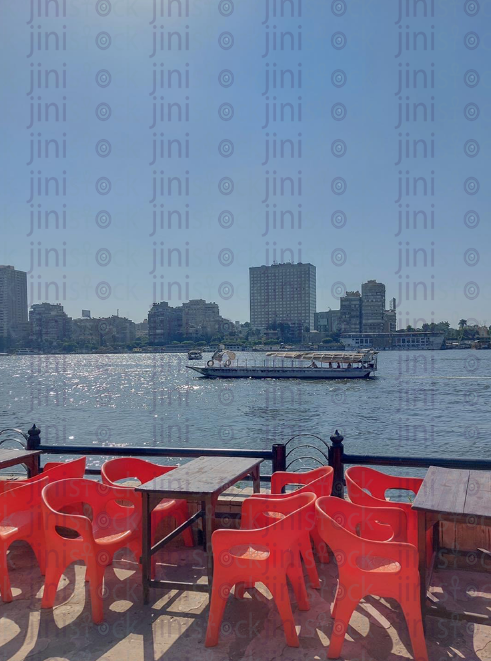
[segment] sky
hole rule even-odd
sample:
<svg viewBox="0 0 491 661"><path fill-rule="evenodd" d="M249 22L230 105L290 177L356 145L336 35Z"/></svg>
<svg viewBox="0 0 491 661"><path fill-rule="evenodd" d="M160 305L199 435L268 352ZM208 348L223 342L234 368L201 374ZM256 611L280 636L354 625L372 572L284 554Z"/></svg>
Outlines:
<svg viewBox="0 0 491 661"><path fill-rule="evenodd" d="M399 327L443 320L490 324L490 173L491 3L481 1L387 2L280 0L110 0L71 1L5 0L0 5L0 33L2 105L0 173L2 180L0 262L28 272L29 303L59 302L72 318L89 308L93 316L122 315L141 322L153 302L164 300L175 306L195 297L218 302L222 316L243 322L249 319L249 267L281 261L310 262L317 267L317 311L339 307L339 296L371 278L386 283L387 300L396 297Z"/></svg>

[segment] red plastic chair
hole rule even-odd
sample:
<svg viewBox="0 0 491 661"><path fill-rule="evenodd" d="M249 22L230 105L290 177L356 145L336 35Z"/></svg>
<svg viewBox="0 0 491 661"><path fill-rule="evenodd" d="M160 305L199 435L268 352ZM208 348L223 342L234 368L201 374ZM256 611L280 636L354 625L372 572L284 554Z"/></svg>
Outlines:
<svg viewBox="0 0 491 661"><path fill-rule="evenodd" d="M58 583L65 569L74 561L81 560L86 564L86 578L90 583L90 592L92 607L92 617L95 624L103 621L102 587L105 567L111 564L115 552L122 548L129 548L139 560L141 544L141 498L133 489L106 485L98 482L84 479L70 479L55 482L44 487L42 494L42 508L46 539L46 574L42 608L51 608L54 604ZM88 516L62 512L67 508L72 508L82 505L84 509L89 505L92 511L92 521ZM122 500L132 502L132 507L126 507L117 503ZM68 537L63 529L69 529L72 533Z"/></svg>
<svg viewBox="0 0 491 661"><path fill-rule="evenodd" d="M31 484L48 477L50 483L60 479L77 478L81 478L85 475L86 457L82 457L68 462L49 462L45 464L43 471L34 477L22 480L10 480L0 481L0 494L26 484Z"/></svg>
<svg viewBox="0 0 491 661"><path fill-rule="evenodd" d="M299 643L292 612L286 580L287 576L293 587L300 610L309 610L309 605L297 546L302 531L308 525L307 516L316 497L312 492L285 497L275 503L275 509L285 516L266 527L250 530L216 530L212 536L214 571L208 625L205 643L207 647L217 645L221 623L230 590L235 585L237 590L242 591L245 584L263 583L271 592L283 622L286 639L289 646L298 647ZM242 504L242 515L251 521L255 521L260 514L268 510L270 503L260 498L249 498Z"/></svg>
<svg viewBox="0 0 491 661"><path fill-rule="evenodd" d="M107 461L102 465L101 474L103 483L116 486L118 481L136 478L142 484L174 470L177 466L162 466L139 458L123 457ZM153 544L156 540L155 536L158 523L167 517L173 517L178 526L185 522L189 517L187 502L185 500L163 499L151 513L152 520ZM189 547L193 546L193 537L191 528L187 528L182 533L185 545Z"/></svg>
<svg viewBox="0 0 491 661"><path fill-rule="evenodd" d="M395 599L400 603L408 626L415 661L428 661L427 652L423 629L420 599L420 580L418 568L418 552L414 545L395 540L404 539L406 534L406 515L402 509L380 507L374 508L361 506L333 497L323 497L316 501L316 519L319 533L334 552L339 572L338 585L332 615L335 619L328 651L328 658L339 658L347 628L353 611L361 599L370 594ZM385 539L385 541L377 541L373 538Z"/></svg>
<svg viewBox="0 0 491 661"><path fill-rule="evenodd" d="M390 489L409 491L416 496L423 482L422 478L389 475L368 467L358 466L352 466L346 470L345 475L348 495L351 502L372 507L392 507L401 509L406 513L407 523L407 541L418 548L418 511L412 510L412 503L386 500L386 492ZM427 553L426 562L428 566L431 564L433 543L433 530L429 529L426 533L427 537L426 542Z"/></svg>
<svg viewBox="0 0 491 661"><path fill-rule="evenodd" d="M328 466L302 473L284 472L280 471L273 473L271 483L271 494L254 495L250 498L261 498L269 501L268 511L260 514L258 520L254 522L242 517L241 528L248 528L263 527L273 522L272 519L279 518L283 515L275 510L275 502L293 494L307 493L313 493L318 497L330 495L332 491L333 473L333 468ZM313 553L311 538L315 545L320 559L324 562L328 562L329 558L326 545L319 536L315 524L315 510L313 503L307 519L305 527L299 539L299 550L305 565L311 586L315 588L320 588L320 583ZM283 487L290 485L298 485L301 484L306 485L285 495L281 493Z"/></svg>
<svg viewBox="0 0 491 661"><path fill-rule="evenodd" d="M21 485L17 488L13 488L0 495L0 594L3 602L12 602L12 594L7 562L7 552L10 545L15 541L22 540L28 542L34 551L42 572L44 573L45 559L45 548L44 533L41 509L41 492L48 482L48 477L32 483Z"/></svg>

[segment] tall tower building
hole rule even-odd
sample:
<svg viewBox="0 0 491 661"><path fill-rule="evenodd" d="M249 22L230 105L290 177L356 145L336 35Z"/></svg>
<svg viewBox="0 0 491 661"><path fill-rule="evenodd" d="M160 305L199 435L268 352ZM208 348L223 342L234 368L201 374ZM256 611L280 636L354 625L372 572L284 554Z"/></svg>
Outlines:
<svg viewBox="0 0 491 661"><path fill-rule="evenodd" d="M27 284L27 275L25 272L16 270L13 266L8 266L0 265L0 338L6 339L15 338L19 333L19 329L28 323Z"/></svg>
<svg viewBox="0 0 491 661"><path fill-rule="evenodd" d="M385 285L374 280L370 280L362 285L362 332L367 333L380 333L384 332L385 306Z"/></svg>
<svg viewBox="0 0 491 661"><path fill-rule="evenodd" d="M252 328L264 331L276 324L289 324L294 334L299 338L305 329L314 330L314 316L316 309L316 267L309 263L283 263L268 266L250 267L250 320Z"/></svg>
<svg viewBox="0 0 491 661"><path fill-rule="evenodd" d="M362 299L358 291L348 291L344 296L340 298L340 316L339 321L341 332L348 333L356 333L361 331L362 317Z"/></svg>

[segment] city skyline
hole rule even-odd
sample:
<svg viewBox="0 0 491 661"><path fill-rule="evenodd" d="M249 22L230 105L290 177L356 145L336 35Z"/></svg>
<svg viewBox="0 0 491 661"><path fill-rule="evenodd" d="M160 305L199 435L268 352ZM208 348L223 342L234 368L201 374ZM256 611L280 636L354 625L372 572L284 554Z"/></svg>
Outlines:
<svg viewBox="0 0 491 661"><path fill-rule="evenodd" d="M65 312L69 317L77 320L83 318L87 312L94 318L105 319L111 316L130 319L137 324L146 321L154 303L150 303L148 310L142 318L133 317L118 308L112 311L105 308L93 314L91 309L84 308L73 310L67 307L66 302L44 300L34 304L29 302L29 286L26 279L27 297L27 314L33 306L45 303L62 305ZM419 327L424 324L438 323L444 321L449 321L451 327L458 327L460 321L464 315L457 313L453 321L437 314L429 319L422 317L415 316L414 322L398 308L396 296L388 296L383 299L388 298L390 310L396 309L396 326L399 331L409 326L415 326ZM378 284L376 278L371 278L364 283L360 283L351 290L344 287L344 283L334 283L337 287L337 294L334 298L333 306L327 306L323 310L319 307L316 296L315 312L323 314L326 309L335 312L339 310L342 299L353 294L360 294L356 291L372 281ZM250 308L250 295L249 298L249 314L247 319L235 319L224 311L224 303L220 300L220 316L229 321L244 323L251 321ZM481 321L476 317L468 317L469 325L484 326L491 325L485 319ZM158 301L157 304L164 302L168 304L170 308L175 309L180 307L188 301L176 302L173 306L172 301ZM14 269L17 274L23 272L12 265L0 265L0 269ZM259 269L269 265L263 265L259 267L249 267L249 269ZM284 265L295 265L295 262L285 262ZM381 283L386 292L388 288L385 283ZM207 301L207 303L216 304L216 301ZM189 301L196 301L201 299L189 299ZM314 273L318 268L314 265ZM281 265L277 263L268 266ZM369 332L368 327L363 330ZM305 264L303 261L298 264Z"/></svg>

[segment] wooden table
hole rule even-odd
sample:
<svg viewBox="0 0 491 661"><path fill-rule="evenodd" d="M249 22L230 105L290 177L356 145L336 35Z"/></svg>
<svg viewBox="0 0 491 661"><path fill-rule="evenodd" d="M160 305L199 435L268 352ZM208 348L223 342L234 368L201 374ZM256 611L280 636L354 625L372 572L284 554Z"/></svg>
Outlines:
<svg viewBox="0 0 491 661"><path fill-rule="evenodd" d="M418 513L419 568L421 580L421 605L424 613L455 619L490 624L488 616L465 612L456 613L435 604L427 605L427 592L431 578L432 564L427 572L426 559L427 531L432 527L434 531L433 538L434 553L438 548L438 528L434 526L441 521L454 523L491 526L491 472L483 471L449 469L431 466L430 467L412 506Z"/></svg>
<svg viewBox="0 0 491 661"><path fill-rule="evenodd" d="M16 465L21 464L25 465L27 469L28 477L33 477L39 473L38 457L42 452L38 450L32 451L27 450L9 449L0 449L0 469L4 469Z"/></svg>
<svg viewBox="0 0 491 661"><path fill-rule="evenodd" d="M149 588L160 588L190 590L205 592L210 591L213 575L213 560L211 540L216 514L215 510L219 495L231 486L249 475L253 478L254 492L259 494L260 488L259 467L263 460L258 458L215 457L200 457L178 468L135 488L142 494L143 517L142 522L142 575L144 604L149 602ZM151 580L151 556L200 518L203 520L203 540L207 563L208 584L184 582ZM199 511L152 547L151 512L163 498L184 499L188 501L200 503Z"/></svg>

